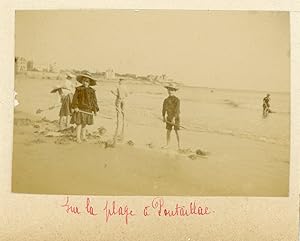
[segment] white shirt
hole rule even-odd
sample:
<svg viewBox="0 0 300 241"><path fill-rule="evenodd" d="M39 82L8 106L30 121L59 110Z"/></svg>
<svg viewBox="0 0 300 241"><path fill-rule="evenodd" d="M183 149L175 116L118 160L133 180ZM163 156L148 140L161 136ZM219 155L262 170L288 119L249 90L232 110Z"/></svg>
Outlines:
<svg viewBox="0 0 300 241"><path fill-rule="evenodd" d="M75 92L75 86L76 88L74 81L73 80L65 79L65 84L66 88L68 88L72 94L73 93Z"/></svg>
<svg viewBox="0 0 300 241"><path fill-rule="evenodd" d="M126 97L128 97L128 91L125 85L118 85L116 91L117 98L121 100L125 100Z"/></svg>

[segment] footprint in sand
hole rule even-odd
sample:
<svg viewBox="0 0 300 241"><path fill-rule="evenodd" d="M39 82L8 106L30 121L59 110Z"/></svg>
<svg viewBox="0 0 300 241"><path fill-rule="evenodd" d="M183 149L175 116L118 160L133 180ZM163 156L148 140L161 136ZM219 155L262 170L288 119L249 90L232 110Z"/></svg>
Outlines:
<svg viewBox="0 0 300 241"><path fill-rule="evenodd" d="M103 141L104 140L99 140L99 141L94 144L96 144L100 146L102 148L113 148L115 147L115 143L111 140Z"/></svg>
<svg viewBox="0 0 300 241"><path fill-rule="evenodd" d="M59 138L54 141L55 144L63 145L68 144L72 143L71 142L69 138L63 137L65 138Z"/></svg>
<svg viewBox="0 0 300 241"><path fill-rule="evenodd" d="M14 124L17 126L25 126L32 125L33 123L30 119L26 118L22 119L16 119L14 120Z"/></svg>
<svg viewBox="0 0 300 241"><path fill-rule="evenodd" d="M145 145L151 149L153 149L155 147L153 143L149 143Z"/></svg>
<svg viewBox="0 0 300 241"><path fill-rule="evenodd" d="M196 152L197 155L202 156L206 156L208 153L204 151L200 150L202 149L197 149Z"/></svg>
<svg viewBox="0 0 300 241"><path fill-rule="evenodd" d="M177 151L181 154L190 154L194 152L189 148L185 148L187 149L180 149Z"/></svg>
<svg viewBox="0 0 300 241"><path fill-rule="evenodd" d="M101 136L105 134L107 132L106 128L102 127L99 127L97 130L99 135Z"/></svg>
<svg viewBox="0 0 300 241"><path fill-rule="evenodd" d="M188 155L189 158L193 160L195 160L199 158L207 158L208 152L203 151L200 149L198 149L194 152L196 153L191 154L189 153L193 152L189 149L187 150L190 152L185 154L189 154L191 155Z"/></svg>
<svg viewBox="0 0 300 241"><path fill-rule="evenodd" d="M48 134L47 132L45 136L48 137L56 137L63 136L63 134L55 131L48 131Z"/></svg>
<svg viewBox="0 0 300 241"><path fill-rule="evenodd" d="M131 140L130 140L126 143L130 146L134 146L136 144Z"/></svg>
<svg viewBox="0 0 300 241"><path fill-rule="evenodd" d="M34 144L38 144L45 143L47 142L43 140L38 138L39 139L35 139L30 142L30 143Z"/></svg>

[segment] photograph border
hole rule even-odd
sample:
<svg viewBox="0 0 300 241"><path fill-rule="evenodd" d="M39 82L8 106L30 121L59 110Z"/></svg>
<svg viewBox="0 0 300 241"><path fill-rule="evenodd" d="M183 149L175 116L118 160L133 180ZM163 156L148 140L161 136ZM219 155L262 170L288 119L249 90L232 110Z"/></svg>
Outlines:
<svg viewBox="0 0 300 241"><path fill-rule="evenodd" d="M294 241L298 240L300 174L299 170L300 142L300 97L300 75L299 71L300 59L300 12L296 12L297 2L261 1L257 0L244 2L225 0L215 3L207 0L200 4L196 1L192 1L188 4L183 1L160 3L140 5L142 3L108 2L84 1L63 2L55 1L21 3L16 1L8 2L5 8L1 8L1 17L4 28L0 28L0 69L2 73L0 95L0 138L1 142L0 155L0 206L1 212L0 223L4 224L0 228L4 230L1 239L24 240L25 235L31 240L79 240L83 237L87 240L103 239L110 240L154 240L158 238L165 240L196 240L200 238L207 240L280 240ZM168 219L150 218L146 220L141 217L136 217L129 226L124 225L123 220L107 223L102 219L95 220L84 217L80 219L68 216L60 207L65 201L64 195L40 195L18 194L11 193L11 164L13 140L14 72L14 11L24 9L44 9L107 8L143 9L152 7L150 9L169 8L206 10L278 10L283 11L290 10L291 38L291 117L290 168L289 197L200 197L196 199L215 210L214 215L205 219L188 218L183 221L185 225L181 226L183 219ZM152 197L105 197L93 196L93 201L102 204L107 200L116 200L138 208L150 201ZM171 204L187 202L195 199L195 197L168 197L164 199ZM86 196L71 196L75 202L85 201ZM30 236L27 232L36 232ZM165 226L161 230L161 225Z"/></svg>

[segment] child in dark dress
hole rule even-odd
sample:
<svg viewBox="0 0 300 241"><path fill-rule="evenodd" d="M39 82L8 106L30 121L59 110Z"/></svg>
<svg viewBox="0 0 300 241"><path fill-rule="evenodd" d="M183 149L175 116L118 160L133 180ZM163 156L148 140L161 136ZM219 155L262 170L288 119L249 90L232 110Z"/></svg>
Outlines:
<svg viewBox="0 0 300 241"><path fill-rule="evenodd" d="M72 107L74 110L71 120L71 124L76 124L76 138L78 143L81 143L82 141L86 141L86 125L92 125L94 122L93 117L99 110L97 102L96 94L94 89L90 87L96 85L96 79L93 78L90 73L84 72L76 77L77 81L81 83L82 85L76 88L72 103Z"/></svg>

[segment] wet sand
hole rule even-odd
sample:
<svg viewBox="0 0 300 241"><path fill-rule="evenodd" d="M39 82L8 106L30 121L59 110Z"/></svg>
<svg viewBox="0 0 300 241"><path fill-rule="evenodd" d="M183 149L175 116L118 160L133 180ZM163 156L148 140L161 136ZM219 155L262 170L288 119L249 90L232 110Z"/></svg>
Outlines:
<svg viewBox="0 0 300 241"><path fill-rule="evenodd" d="M55 194L106 195L169 195L176 196L180 195L197 196L287 196L289 183L289 149L285 146L277 146L273 144L235 137L230 135L219 135L215 133L195 133L182 130L181 135L184 143L194 143L194 146L184 144L184 152L178 153L176 149L175 136L173 136L171 150L161 150L161 146L164 142L165 130L162 126L159 137L157 127L149 125L140 125L132 123L127 126L124 143L118 143L113 149L106 143L111 143L114 127L114 120L101 118L101 127L105 127L109 131L103 136L95 135L94 130L100 127L95 125L87 142L78 145L74 140L71 133L67 133L63 136L46 137L47 133L54 133L58 129L57 121L50 120L41 115L36 115L33 110L38 108L33 92L34 86L46 85L50 89L49 80L44 80L43 84L37 82L33 79L27 79L23 83L18 80L16 86L20 103L15 112L13 165L12 182L12 191L19 193ZM205 151L206 155L199 155L195 153L198 148ZM44 106L52 105L45 100ZM39 98L44 99L40 93ZM129 145L129 140L134 145Z"/></svg>

